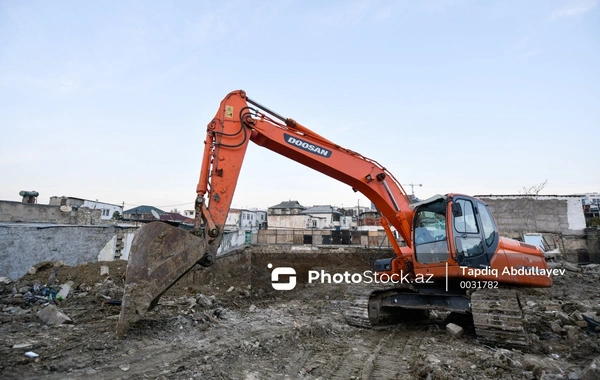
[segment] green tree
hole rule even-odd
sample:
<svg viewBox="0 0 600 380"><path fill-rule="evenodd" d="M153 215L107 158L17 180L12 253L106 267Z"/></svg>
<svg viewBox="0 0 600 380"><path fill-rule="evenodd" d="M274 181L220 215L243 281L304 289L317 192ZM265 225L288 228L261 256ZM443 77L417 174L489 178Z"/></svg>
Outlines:
<svg viewBox="0 0 600 380"><path fill-rule="evenodd" d="M122 217L119 211L115 211L112 216L112 219L117 220L121 220L122 218Z"/></svg>

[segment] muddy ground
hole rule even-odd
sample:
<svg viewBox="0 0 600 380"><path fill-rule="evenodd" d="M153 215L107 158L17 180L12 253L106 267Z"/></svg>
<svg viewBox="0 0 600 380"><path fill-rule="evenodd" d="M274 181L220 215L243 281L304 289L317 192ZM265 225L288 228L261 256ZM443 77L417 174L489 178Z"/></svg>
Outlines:
<svg viewBox="0 0 600 380"><path fill-rule="evenodd" d="M241 259L233 258L228 264L217 265L209 271L199 270L163 296L159 306L134 325L122 340L115 339L114 334L120 307L105 302L109 299L116 300L121 298L125 262L95 263L73 268L50 263L14 282L0 285L0 379L11 379L333 379L595 379L600 378L600 335L588 331L581 314L596 316L600 311L600 271L596 268L580 268L555 278L555 286L547 289L523 289L520 295L532 344L528 352L484 346L477 342L473 328L465 321L456 321L466 329L463 338L454 338L445 330L449 315L435 312L429 320L374 330L360 329L346 325L343 317L346 289L343 285L329 286L300 284L294 291L260 294L239 276L248 269L240 266ZM43 323L37 315L44 302L27 302L32 293L41 292L52 276L60 284L73 280L73 289L66 299L54 302L74 323L55 326ZM102 266L108 267L109 275L100 275ZM37 358L26 357L27 352L38 354Z"/></svg>

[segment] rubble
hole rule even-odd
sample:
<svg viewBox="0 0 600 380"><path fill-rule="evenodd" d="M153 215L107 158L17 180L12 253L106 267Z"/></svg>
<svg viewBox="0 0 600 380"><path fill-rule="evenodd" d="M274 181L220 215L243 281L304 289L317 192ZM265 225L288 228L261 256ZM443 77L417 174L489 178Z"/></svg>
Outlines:
<svg viewBox="0 0 600 380"><path fill-rule="evenodd" d="M263 294L238 282L235 276L217 276L192 288L189 281L178 284L165 293L160 303L139 322L135 324L121 341L116 341L113 334L120 309L106 302L119 302L123 293L124 264L116 262L90 264L77 267L46 267L0 288L0 352L3 358L0 368L0 378L13 378L16 373L22 378L204 378L211 379L260 378L347 379L354 378L493 379L497 378L528 379L597 379L600 360L600 335L588 331L586 317L597 321L600 310L600 291L598 287L598 268L583 266L581 272L566 271L565 275L554 278L554 287L541 289L519 289L519 297L532 344L527 351L492 348L478 343L472 326L456 319L449 324L443 312L434 312L430 321L394 326L379 330L356 329L345 324L342 313L346 303L344 289L314 286L275 295ZM77 322L68 326L41 323L36 314L54 310ZM59 301L60 289L71 280L69 294ZM45 287L47 276L56 271L55 285ZM35 352L40 357L31 359L24 357L25 351ZM100 274L101 265L109 266L110 276ZM25 287L30 288L24 295L18 291Z"/></svg>
<svg viewBox="0 0 600 380"><path fill-rule="evenodd" d="M73 322L68 315L64 313L54 305L48 305L36 314L45 324L51 325L72 324Z"/></svg>
<svg viewBox="0 0 600 380"><path fill-rule="evenodd" d="M66 299L69 294L70 290L74 283L72 282L74 281L67 281L66 283L62 285L59 291L56 296L56 299L61 300Z"/></svg>
<svg viewBox="0 0 600 380"><path fill-rule="evenodd" d="M446 329L450 335L456 338L460 338L462 337L464 333L464 329L461 327L453 323L450 323L446 325Z"/></svg>

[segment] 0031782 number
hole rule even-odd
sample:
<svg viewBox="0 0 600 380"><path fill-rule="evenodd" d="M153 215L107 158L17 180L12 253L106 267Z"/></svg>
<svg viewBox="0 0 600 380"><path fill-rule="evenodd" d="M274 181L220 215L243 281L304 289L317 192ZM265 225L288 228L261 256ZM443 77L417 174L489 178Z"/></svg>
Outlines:
<svg viewBox="0 0 600 380"><path fill-rule="evenodd" d="M472 280L474 281L460 281L459 285L461 289L473 289L498 288L498 281L476 281Z"/></svg>

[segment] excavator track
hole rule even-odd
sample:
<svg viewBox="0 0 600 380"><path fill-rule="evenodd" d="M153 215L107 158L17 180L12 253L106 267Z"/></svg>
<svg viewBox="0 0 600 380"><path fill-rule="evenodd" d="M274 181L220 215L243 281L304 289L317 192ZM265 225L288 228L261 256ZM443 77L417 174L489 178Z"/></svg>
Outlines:
<svg viewBox="0 0 600 380"><path fill-rule="evenodd" d="M530 346L523 322L523 315L520 305L517 292L511 289L486 289L477 291L471 295L471 310L478 341L487 345L522 349ZM417 292L412 286L389 286L372 284L349 289L348 294L349 303L345 312L345 319L348 324L357 327L370 329L383 327L404 320L408 317L416 317L415 313L421 313L426 312L426 306L421 310L409 310L398 308L381 308L381 300L387 296L400 292Z"/></svg>
<svg viewBox="0 0 600 380"><path fill-rule="evenodd" d="M514 348L525 348L529 346L529 342L524 325L523 313L520 304L517 291L510 289L483 289L477 291L471 295L471 305L474 323L478 341L483 344Z"/></svg>
<svg viewBox="0 0 600 380"><path fill-rule="evenodd" d="M378 284L374 283L350 288L347 293L347 299L349 299L349 303L344 314L345 319L348 324L354 326L368 329L382 327L392 324L402 317L402 313L398 313L397 309L395 313L387 312L379 305L379 300L387 295L400 292L410 292L415 290L411 285L392 285ZM405 313L411 312L404 310Z"/></svg>

